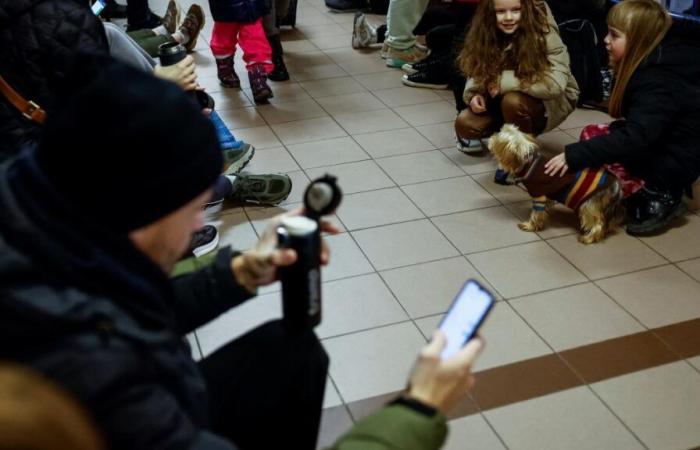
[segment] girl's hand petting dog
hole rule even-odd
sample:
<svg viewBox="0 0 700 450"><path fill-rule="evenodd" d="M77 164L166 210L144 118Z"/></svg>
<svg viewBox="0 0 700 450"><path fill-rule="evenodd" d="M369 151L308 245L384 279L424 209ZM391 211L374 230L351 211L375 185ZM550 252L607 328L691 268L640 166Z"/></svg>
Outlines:
<svg viewBox="0 0 700 450"><path fill-rule="evenodd" d="M480 114L486 111L486 102L484 97L480 94L475 94L472 98L470 102L470 108L472 112L476 114Z"/></svg>
<svg viewBox="0 0 700 450"><path fill-rule="evenodd" d="M561 153L549 160L545 165L545 174L553 177L559 175L559 177L563 177L568 170L568 166L566 162L565 153Z"/></svg>

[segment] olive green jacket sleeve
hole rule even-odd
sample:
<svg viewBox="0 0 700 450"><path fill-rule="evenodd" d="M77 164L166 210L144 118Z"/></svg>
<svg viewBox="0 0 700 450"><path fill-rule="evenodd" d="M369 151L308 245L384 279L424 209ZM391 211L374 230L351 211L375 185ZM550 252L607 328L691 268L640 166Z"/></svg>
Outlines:
<svg viewBox="0 0 700 450"><path fill-rule="evenodd" d="M447 433L447 425L445 416L439 413L429 417L403 405L390 405L371 415L357 422L353 428L346 434L340 437L336 443L327 450L437 450L443 446Z"/></svg>

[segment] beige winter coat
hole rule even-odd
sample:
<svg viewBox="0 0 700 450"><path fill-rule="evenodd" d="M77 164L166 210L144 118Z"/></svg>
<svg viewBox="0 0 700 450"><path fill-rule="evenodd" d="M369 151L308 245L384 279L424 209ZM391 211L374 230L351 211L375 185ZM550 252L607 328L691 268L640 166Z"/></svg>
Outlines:
<svg viewBox="0 0 700 450"><path fill-rule="evenodd" d="M519 91L543 100L547 116L547 124L544 131L549 131L562 123L575 108L578 100L579 90L577 83L571 72L569 55L566 47L560 38L558 28L550 9L545 3L549 27L549 31L546 36L547 57L551 65L543 81L522 88L520 81L513 70L503 70L500 79L500 93L504 94L511 91ZM484 87L477 84L471 77L467 82L463 96L465 103L469 104L473 95L479 93L483 95L487 92Z"/></svg>

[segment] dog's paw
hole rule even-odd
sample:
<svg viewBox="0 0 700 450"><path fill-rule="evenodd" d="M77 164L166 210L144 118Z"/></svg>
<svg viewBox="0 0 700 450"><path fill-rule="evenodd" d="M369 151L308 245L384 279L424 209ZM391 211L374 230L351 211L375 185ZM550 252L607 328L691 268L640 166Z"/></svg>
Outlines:
<svg viewBox="0 0 700 450"><path fill-rule="evenodd" d="M581 243L586 244L591 244L596 243L604 239L605 235L593 234L586 234L584 235L579 235L577 240Z"/></svg>
<svg viewBox="0 0 700 450"><path fill-rule="evenodd" d="M519 229L524 231L531 232L538 231L537 227L531 222L529 221L524 221L526 222L522 222L518 223L518 227Z"/></svg>

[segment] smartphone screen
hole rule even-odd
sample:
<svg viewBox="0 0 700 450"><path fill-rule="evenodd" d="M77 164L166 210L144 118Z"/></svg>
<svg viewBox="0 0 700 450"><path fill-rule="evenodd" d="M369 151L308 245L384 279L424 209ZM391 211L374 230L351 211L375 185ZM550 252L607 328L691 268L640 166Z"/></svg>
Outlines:
<svg viewBox="0 0 700 450"><path fill-rule="evenodd" d="M92 4L92 9L93 13L97 16L99 16L103 9L104 9L106 5L105 0L97 0Z"/></svg>
<svg viewBox="0 0 700 450"><path fill-rule="evenodd" d="M441 355L442 359L449 358L461 349L475 335L483 321L493 306L494 302L493 295L474 280L468 280L456 297L446 315L442 320L438 328L447 337L447 343Z"/></svg>

